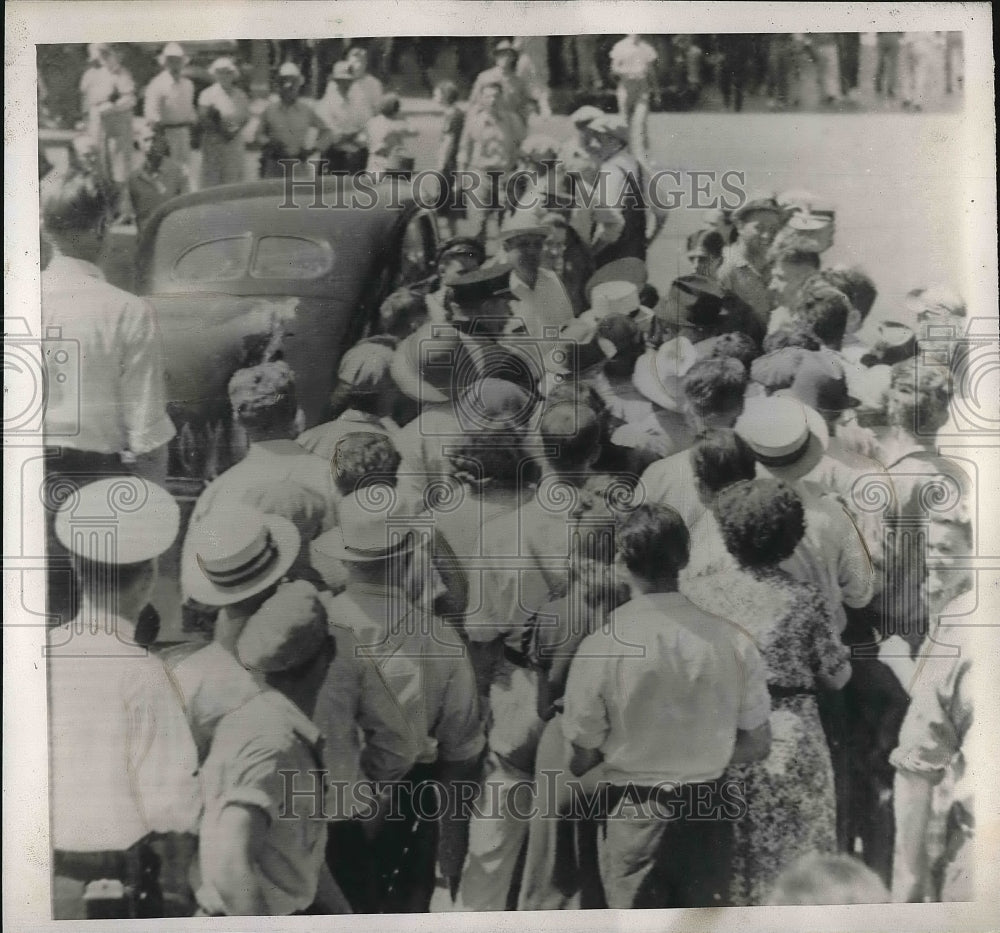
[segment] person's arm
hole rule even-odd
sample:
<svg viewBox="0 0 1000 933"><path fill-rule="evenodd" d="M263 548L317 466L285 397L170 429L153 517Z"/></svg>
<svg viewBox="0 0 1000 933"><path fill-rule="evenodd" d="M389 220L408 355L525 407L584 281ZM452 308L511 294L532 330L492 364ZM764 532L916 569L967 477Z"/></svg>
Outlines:
<svg viewBox="0 0 1000 933"><path fill-rule="evenodd" d="M120 368L119 395L122 421L127 440L128 450L137 457L155 451L169 441L177 432L166 411L166 394L164 378L162 341L152 308L143 299L133 299L123 311L121 328L118 335Z"/></svg>
<svg viewBox="0 0 1000 933"><path fill-rule="evenodd" d="M255 865L268 829L268 816L257 806L230 803L223 810L211 831L212 839L208 844L202 843L201 871L203 878L218 894L226 908L227 916L266 916L269 910ZM206 857L206 851L218 857Z"/></svg>
<svg viewBox="0 0 1000 933"><path fill-rule="evenodd" d="M895 821L895 833L892 886L893 900L897 902L922 902L925 894L925 883L928 873L926 834L930 816L933 790L935 780L928 774L900 770L896 773L893 789L893 805Z"/></svg>
<svg viewBox="0 0 1000 933"><path fill-rule="evenodd" d="M137 103L137 99L134 81L129 73L123 70L119 74L116 78L116 86L119 96L113 105L113 109L124 112L129 112L133 111Z"/></svg>
<svg viewBox="0 0 1000 933"><path fill-rule="evenodd" d="M766 721L764 724L749 730L738 729L733 753L730 759L730 765L750 763L765 759L770 753L772 737L770 723Z"/></svg>
<svg viewBox="0 0 1000 933"><path fill-rule="evenodd" d="M147 86L144 97L144 107L143 114L145 119L151 126L155 126L161 122L162 118L161 106L162 102L162 96L159 92L157 79L155 79Z"/></svg>
<svg viewBox="0 0 1000 933"><path fill-rule="evenodd" d="M574 776L581 776L600 764L603 760L601 748L610 731L610 720L603 694L606 659L589 653L584 656L577 656L571 665L564 696L564 713L561 725L564 736L572 744L573 752L570 763L570 769ZM584 644L598 636L594 635L585 640Z"/></svg>
<svg viewBox="0 0 1000 933"><path fill-rule="evenodd" d="M325 151L328 148L336 141L336 136L329 126L317 112L310 106L310 123L317 131L317 137L315 148L321 152Z"/></svg>

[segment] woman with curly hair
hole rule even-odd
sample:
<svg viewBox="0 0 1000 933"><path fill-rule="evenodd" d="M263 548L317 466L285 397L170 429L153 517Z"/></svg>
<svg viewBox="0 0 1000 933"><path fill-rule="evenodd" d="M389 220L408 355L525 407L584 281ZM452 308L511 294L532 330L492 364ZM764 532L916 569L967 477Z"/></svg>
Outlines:
<svg viewBox="0 0 1000 933"><path fill-rule="evenodd" d="M732 899L735 905L761 905L782 868L809 851L836 852L834 779L830 756L819 717L816 695L821 690L840 690L852 675L848 651L835 636L824 596L813 585L796 581L778 566L793 553L805 530L805 511L799 496L789 485L771 478L737 482L720 491L713 507L725 546L739 567L694 581L687 589L688 598L704 610L740 624L755 641L767 665L773 742L768 759L732 769L729 777L743 784L747 813L736 823Z"/></svg>

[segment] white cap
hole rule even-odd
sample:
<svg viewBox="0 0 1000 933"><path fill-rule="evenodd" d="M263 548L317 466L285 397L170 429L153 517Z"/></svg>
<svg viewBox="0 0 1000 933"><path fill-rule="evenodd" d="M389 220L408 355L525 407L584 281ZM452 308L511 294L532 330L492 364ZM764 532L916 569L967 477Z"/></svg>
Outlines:
<svg viewBox="0 0 1000 933"><path fill-rule="evenodd" d="M280 66L278 74L279 79L283 78L292 77L302 81L302 75L300 69L292 62L286 62Z"/></svg>
<svg viewBox="0 0 1000 933"><path fill-rule="evenodd" d="M208 70L210 74L215 74L222 71L227 71L238 74L239 70L234 61L228 57L224 56L218 58L213 61Z"/></svg>
<svg viewBox="0 0 1000 933"><path fill-rule="evenodd" d="M161 487L136 476L123 475L87 484L65 498L55 518L55 532L58 539L70 552L94 562L109 564L133 564L153 559L169 549L177 536L180 523L179 507L167 491Z"/></svg>
<svg viewBox="0 0 1000 933"><path fill-rule="evenodd" d="M170 42L165 45L160 56L160 60L164 61L169 58L175 58L186 59L185 53L182 47L176 42Z"/></svg>

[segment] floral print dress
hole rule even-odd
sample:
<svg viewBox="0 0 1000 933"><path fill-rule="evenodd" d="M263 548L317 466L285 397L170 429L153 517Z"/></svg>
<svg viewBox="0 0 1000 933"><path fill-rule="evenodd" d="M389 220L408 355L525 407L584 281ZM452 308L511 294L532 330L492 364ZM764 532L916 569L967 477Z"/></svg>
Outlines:
<svg viewBox="0 0 1000 933"><path fill-rule="evenodd" d="M762 761L730 768L725 777L745 784L746 813L735 825L732 902L737 907L763 904L778 874L798 857L812 851L836 852L834 779L831 760L817 708L818 674L836 682L849 670L849 651L834 634L824 597L814 586L796 581L780 570L753 571L731 570L692 581L686 594L697 606L742 626L756 643L768 668L768 686L772 696L772 745L770 755Z"/></svg>

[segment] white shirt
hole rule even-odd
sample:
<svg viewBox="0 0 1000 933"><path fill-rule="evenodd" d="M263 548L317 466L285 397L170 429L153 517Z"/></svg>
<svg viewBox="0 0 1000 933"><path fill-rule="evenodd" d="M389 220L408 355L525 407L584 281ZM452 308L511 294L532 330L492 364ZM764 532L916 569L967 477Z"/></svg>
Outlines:
<svg viewBox="0 0 1000 933"><path fill-rule="evenodd" d="M178 695L161 661L129 643L135 637L133 624L113 616L105 621L113 630L75 632L72 627L85 621L82 616L49 632L49 660L52 848L67 851L125 850L151 832L195 832L202 802L196 750Z"/></svg>
<svg viewBox="0 0 1000 933"><path fill-rule="evenodd" d="M738 730L752 730L768 722L771 706L764 662L749 636L734 624L700 610L679 593L640 595L612 613L610 632L595 631L580 644L571 666L564 699L563 734L580 748L600 749L604 757L603 776L612 783L655 784L661 782L694 783L718 779L731 759Z"/></svg>
<svg viewBox="0 0 1000 933"><path fill-rule="evenodd" d="M646 502L668 506L676 510L681 516L690 533L698 520L707 510L698 495L697 481L691 461L691 449L686 449L652 464L642 473L641 486Z"/></svg>
<svg viewBox="0 0 1000 933"><path fill-rule="evenodd" d="M616 42L610 51L611 69L615 75L634 80L643 78L647 75L650 67L657 58L657 54L651 45L640 39L634 39L627 37Z"/></svg>
<svg viewBox="0 0 1000 933"><path fill-rule="evenodd" d="M511 315L515 318L520 317L524 322L528 334L537 339L542 339L544 327L560 327L573 319L572 305L564 285L556 273L540 267L535 287L531 288L513 271L510 276L510 288L516 297L518 303L511 305Z"/></svg>
<svg viewBox="0 0 1000 933"><path fill-rule="evenodd" d="M162 341L152 307L144 300L107 283L97 265L57 254L41 275L42 321L46 333L58 327L60 337L50 336L44 343L48 381L48 400L45 412L46 442L106 455L128 451L144 455L168 442L177 432L166 411Z"/></svg>
<svg viewBox="0 0 1000 933"><path fill-rule="evenodd" d="M357 96L343 96L335 82L331 81L327 85L323 97L314 104L316 113L335 133L346 134L356 134L363 131L370 116L366 102Z"/></svg>
<svg viewBox="0 0 1000 933"><path fill-rule="evenodd" d="M196 118L194 106L194 86L191 80L182 76L175 78L168 70L164 69L150 81L146 89L144 100L144 117L150 124L172 124L193 123Z"/></svg>
<svg viewBox="0 0 1000 933"><path fill-rule="evenodd" d="M365 115L365 119L372 117L378 112L378 108L384 92L382 82L372 75L367 74L358 78L352 83L347 96L348 100L358 113Z"/></svg>

